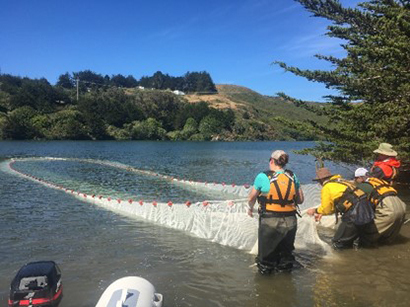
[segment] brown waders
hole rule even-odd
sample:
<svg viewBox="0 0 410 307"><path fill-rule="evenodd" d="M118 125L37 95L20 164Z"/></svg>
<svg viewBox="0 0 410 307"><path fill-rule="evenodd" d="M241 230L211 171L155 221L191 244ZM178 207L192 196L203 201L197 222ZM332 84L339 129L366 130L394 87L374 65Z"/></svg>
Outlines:
<svg viewBox="0 0 410 307"><path fill-rule="evenodd" d="M383 243L390 243L396 238L400 231L401 227L404 223L406 211L406 204L397 196L387 196L377 205L375 215L375 227L374 238Z"/></svg>
<svg viewBox="0 0 410 307"><path fill-rule="evenodd" d="M358 226L351 222L344 222L342 216L342 222L339 226L332 241L334 248L345 248L352 247L355 240L359 238L360 242L360 245L369 246L379 243L392 243L399 233L405 219L406 207L405 203L400 200L397 196L387 196L376 206L374 221L365 225Z"/></svg>

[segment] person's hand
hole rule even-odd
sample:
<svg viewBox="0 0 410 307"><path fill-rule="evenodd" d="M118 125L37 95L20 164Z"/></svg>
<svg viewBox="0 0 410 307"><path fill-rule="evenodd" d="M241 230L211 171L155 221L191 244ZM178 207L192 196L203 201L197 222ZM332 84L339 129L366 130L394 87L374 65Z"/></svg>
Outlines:
<svg viewBox="0 0 410 307"><path fill-rule="evenodd" d="M314 215L316 223L317 221L318 223L321 219L323 215L321 214L315 213Z"/></svg>
<svg viewBox="0 0 410 307"><path fill-rule="evenodd" d="M247 214L251 217L253 217L253 209L249 208L248 209L248 213Z"/></svg>
<svg viewBox="0 0 410 307"><path fill-rule="evenodd" d="M310 208L307 210L307 214L310 216L313 216L316 212L316 208Z"/></svg>

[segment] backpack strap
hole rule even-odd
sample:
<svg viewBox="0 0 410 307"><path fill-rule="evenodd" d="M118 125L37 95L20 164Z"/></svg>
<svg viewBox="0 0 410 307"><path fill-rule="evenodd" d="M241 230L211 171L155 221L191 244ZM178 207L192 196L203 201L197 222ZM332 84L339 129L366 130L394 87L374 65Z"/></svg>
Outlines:
<svg viewBox="0 0 410 307"><path fill-rule="evenodd" d="M274 201L270 198L269 200L266 196L259 194L259 196L257 198L260 205L260 207L259 208L262 213L266 213L266 205L270 200L271 202ZM271 182L271 178L275 176L276 173L273 171L270 170L263 172L268 178L269 180L269 182Z"/></svg>
<svg viewBox="0 0 410 307"><path fill-rule="evenodd" d="M289 182L286 188L284 195L282 194L281 190L277 181L278 176L283 173L277 173L273 171L267 171L263 173L268 177L270 184L274 186L275 190L276 190L278 199L273 199L271 194L269 197L262 195L258 196L258 200L261 206L262 212L266 212L266 204L273 204L280 205L283 209L285 206L294 205L296 200L292 199L290 200L288 199L294 183L293 173L290 170L289 172L285 171L283 174L289 178Z"/></svg>
<svg viewBox="0 0 410 307"><path fill-rule="evenodd" d="M285 208L286 205L293 204L295 200L288 200L291 189L294 182L294 178L290 174L294 175L293 174L292 172L288 173L287 174L287 169L283 174L287 176L289 178L289 182L287 186L286 191L284 197L282 194L278 183L277 182L277 177L281 174L279 174L275 172L271 172L274 174L270 182L273 183L276 189L278 194L279 200L272 200L272 198L268 199L268 203L278 204Z"/></svg>
<svg viewBox="0 0 410 307"><path fill-rule="evenodd" d="M340 178L330 180L325 184L330 183L338 183L343 185L347 187L346 189L340 197L334 201L335 211L336 221L336 225L338 222L338 215L339 213L343 214L357 204L359 200L358 190L360 190L360 189L356 187L351 183L347 181ZM352 205L348 208L347 208L343 205L346 201L350 202ZM362 194L366 197L365 193L362 191L364 193L359 193Z"/></svg>
<svg viewBox="0 0 410 307"><path fill-rule="evenodd" d="M291 189L292 184L295 184L295 192L296 190L296 186L294 177L294 173L290 170L286 169L284 172L284 173L289 179L290 180L288 185L287 188L286 194L284 198L286 200L288 200ZM292 200L291 203L295 203L296 195L296 193ZM288 202L289 204L289 201Z"/></svg>

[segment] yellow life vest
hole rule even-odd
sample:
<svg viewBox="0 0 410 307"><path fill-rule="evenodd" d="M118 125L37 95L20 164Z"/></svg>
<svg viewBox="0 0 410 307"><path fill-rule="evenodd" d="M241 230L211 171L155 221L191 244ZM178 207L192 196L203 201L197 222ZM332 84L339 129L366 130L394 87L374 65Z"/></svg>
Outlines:
<svg viewBox="0 0 410 307"><path fill-rule="evenodd" d="M397 192L387 181L380 179L372 177L371 177L365 182L368 182L373 188L374 189L370 194L369 198L372 203L376 206L386 197L389 196L397 196Z"/></svg>
<svg viewBox="0 0 410 307"><path fill-rule="evenodd" d="M331 183L337 183L346 186L346 190L343 193L339 198L334 200L336 216L339 211L342 215L349 210L352 206L357 204L362 198L367 198L367 194L362 190L358 188L351 182L340 178L328 181L324 184Z"/></svg>
<svg viewBox="0 0 410 307"><path fill-rule="evenodd" d="M262 212L279 212L283 213L288 212L296 212L296 205L295 201L296 195L296 186L294 181L293 174L291 171L286 170L284 173L276 173L272 171L266 172L265 173L269 179L270 183L270 189L267 195L262 195L258 196L258 201L261 206Z"/></svg>

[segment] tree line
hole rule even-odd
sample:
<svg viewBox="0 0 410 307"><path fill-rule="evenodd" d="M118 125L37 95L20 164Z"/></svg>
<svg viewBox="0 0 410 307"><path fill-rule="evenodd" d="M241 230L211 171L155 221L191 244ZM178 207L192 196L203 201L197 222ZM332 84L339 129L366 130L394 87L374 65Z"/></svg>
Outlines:
<svg viewBox="0 0 410 307"><path fill-rule="evenodd" d="M110 76L106 75L104 76L89 70L79 71L79 72L67 73L60 75L57 82L57 86L67 89L73 89L76 85L76 81L77 79L81 81L79 85L81 91L83 92L91 88L110 87L133 88L138 86L151 89L168 90L178 90L187 93L217 93L215 85L209 73L204 71L200 72L188 72L184 75L179 77L174 77L158 71L151 76L144 76L139 80L135 79L132 75L125 76L120 74Z"/></svg>
<svg viewBox="0 0 410 307"><path fill-rule="evenodd" d="M231 109L220 110L211 107L204 102L190 104L181 96L176 95L169 91L157 90L132 90L116 87L102 86L90 87L80 95L80 100L76 100L76 89L71 86L62 86L62 77L57 85L52 85L45 79L32 79L3 73L0 77L0 139L18 139L83 140L87 139L98 140L114 139L127 140L210 140L217 135L232 139L239 129L249 139L264 133L265 126L261 125L255 133L255 123L245 123L237 118ZM90 80L98 81L95 74L85 71L83 75L88 74Z"/></svg>

